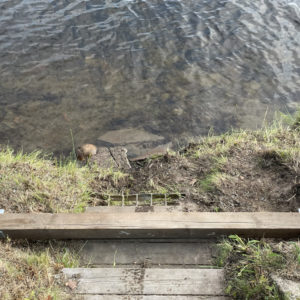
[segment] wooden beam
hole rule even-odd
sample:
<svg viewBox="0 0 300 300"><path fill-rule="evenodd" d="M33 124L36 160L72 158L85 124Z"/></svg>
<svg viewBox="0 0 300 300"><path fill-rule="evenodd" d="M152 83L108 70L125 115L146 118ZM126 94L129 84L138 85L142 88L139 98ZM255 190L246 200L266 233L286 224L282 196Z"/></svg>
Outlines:
<svg viewBox="0 0 300 300"><path fill-rule="evenodd" d="M0 215L0 231L12 238L43 239L126 239L140 238L142 239L165 238L208 238L220 235L237 234L248 237L278 237L283 238L296 237L300 236L300 213L282 213L264 212L252 213L244 212L240 213L228 212L215 213L201 212L178 212L156 213L146 212L148 213L126 213L122 214L102 213L60 214L4 214Z"/></svg>
<svg viewBox="0 0 300 300"><path fill-rule="evenodd" d="M174 206L103 206L87 207L85 211L85 212L90 213L145 213L143 212L159 213L170 212L178 210L178 206L172 205Z"/></svg>

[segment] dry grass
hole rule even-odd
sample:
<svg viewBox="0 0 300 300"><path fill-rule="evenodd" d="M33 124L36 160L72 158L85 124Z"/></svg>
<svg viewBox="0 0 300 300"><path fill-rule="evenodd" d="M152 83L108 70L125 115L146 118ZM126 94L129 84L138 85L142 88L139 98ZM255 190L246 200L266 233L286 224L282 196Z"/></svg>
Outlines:
<svg viewBox="0 0 300 300"><path fill-rule="evenodd" d="M218 245L218 256L216 262L218 266L225 268L227 284L226 292L234 299L249 299L253 300L266 299L273 299L282 300L287 298L279 292L271 277L272 274L277 274L283 278L299 280L300 276L300 245L299 241L280 241L268 239L256 240L249 240L243 239L236 235L233 235Z"/></svg>
<svg viewBox="0 0 300 300"><path fill-rule="evenodd" d="M74 244L70 248L70 243L66 249L66 243L62 242L53 242L28 243L24 241L20 242L14 242L8 240L0 242L0 299L7 300L17 299L30 300L54 300L73 299L65 291L64 282L54 276L59 273L62 268L67 267L75 267L79 266L80 243Z"/></svg>
<svg viewBox="0 0 300 300"><path fill-rule="evenodd" d="M110 169L99 169L96 165L88 166L81 166L71 159L63 162L46 157L39 152L29 154L15 153L10 148L5 148L0 151L0 208L4 208L6 212L61 212L65 211L80 212L88 205L106 204L102 195L107 194L153 192L163 193L168 192L176 193L182 192L188 195L189 199L197 203L200 210L236 211L274 210L287 211L295 209L295 205L300 201L300 139L299 120L300 112L294 116L281 116L273 124L256 131L237 130L218 136L203 137L192 143L179 153L171 152L164 156L155 157L133 164L133 169L128 174Z"/></svg>
<svg viewBox="0 0 300 300"><path fill-rule="evenodd" d="M6 212L62 212L66 211L81 212L89 203L92 204L94 200L93 193L93 186L98 186L99 191L106 193L113 191L119 180L128 177L120 171L106 170L101 170L95 166L90 167L86 166L79 166L76 161L71 160L62 162L45 157L39 152L29 153L31 154L15 153L9 148L5 148L0 153L0 208L4 208Z"/></svg>

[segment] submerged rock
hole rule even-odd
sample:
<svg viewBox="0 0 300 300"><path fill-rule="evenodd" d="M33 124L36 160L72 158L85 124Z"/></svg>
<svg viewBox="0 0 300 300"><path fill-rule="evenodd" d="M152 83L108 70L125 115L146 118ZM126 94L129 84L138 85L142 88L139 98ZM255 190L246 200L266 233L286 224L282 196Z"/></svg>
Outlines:
<svg viewBox="0 0 300 300"><path fill-rule="evenodd" d="M161 136L150 133L145 131L146 130L141 129L127 128L129 129L124 129L109 131L107 132L103 135L98 138L98 140L106 142L113 144L121 144L119 145L128 144L145 142L162 140L165 139Z"/></svg>
<svg viewBox="0 0 300 300"><path fill-rule="evenodd" d="M171 141L170 143L165 144L157 146L158 147L151 148L144 150L142 154L137 156L130 159L132 161L136 161L146 159L152 156L158 155L162 155L166 154L171 147L172 145Z"/></svg>
<svg viewBox="0 0 300 300"><path fill-rule="evenodd" d="M129 158L142 157L146 157L153 154L162 154L166 153L166 149L170 148L172 144L167 142L164 137L148 132L143 129L126 128L128 129L124 129L109 131L99 137L97 141L98 146L105 146L109 147L113 145L124 146L128 150L128 154Z"/></svg>

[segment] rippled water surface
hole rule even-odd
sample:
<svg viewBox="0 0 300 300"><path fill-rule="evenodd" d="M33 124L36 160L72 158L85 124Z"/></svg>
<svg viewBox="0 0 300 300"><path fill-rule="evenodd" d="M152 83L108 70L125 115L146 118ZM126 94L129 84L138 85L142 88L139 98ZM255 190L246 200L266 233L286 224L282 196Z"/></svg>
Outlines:
<svg viewBox="0 0 300 300"><path fill-rule="evenodd" d="M206 0L149 0L145 1L123 0L119 1L107 0L58 0L54 1L28 0L0 0L0 144L8 143L17 148L22 146L27 152L40 147L48 151L61 152L70 151L72 147L70 130L72 130L76 143L90 142L98 144L103 141L115 144L115 135L126 139L124 143L130 143L130 137L148 135L142 147L150 147L191 136L206 134L212 126L216 132L222 132L232 127L254 128L261 125L265 115L271 116L274 110L293 111L300 101L300 1L270 0L230 0L226 1Z"/></svg>

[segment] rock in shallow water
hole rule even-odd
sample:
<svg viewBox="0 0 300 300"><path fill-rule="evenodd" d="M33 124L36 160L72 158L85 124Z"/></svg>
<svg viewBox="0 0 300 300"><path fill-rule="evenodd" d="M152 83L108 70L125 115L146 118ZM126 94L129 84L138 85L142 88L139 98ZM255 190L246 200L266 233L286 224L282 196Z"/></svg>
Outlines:
<svg viewBox="0 0 300 300"><path fill-rule="evenodd" d="M106 142L113 144L126 144L137 143L162 140L165 139L161 136L157 135L147 132L142 129L141 129L127 128L129 129L124 129L109 131L107 132L103 135L98 138L98 140Z"/></svg>
<svg viewBox="0 0 300 300"><path fill-rule="evenodd" d="M166 153L166 149L168 149L171 147L171 143L167 143L164 137L157 135L153 134L142 129L126 128L128 129L124 129L109 131L99 137L97 142L98 146L110 146L114 145L123 146L128 150L128 158L145 157L155 154L162 154Z"/></svg>

